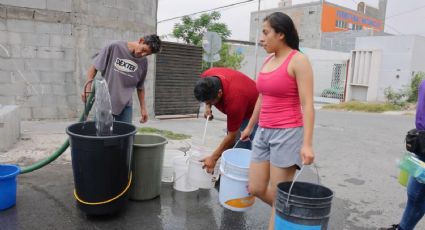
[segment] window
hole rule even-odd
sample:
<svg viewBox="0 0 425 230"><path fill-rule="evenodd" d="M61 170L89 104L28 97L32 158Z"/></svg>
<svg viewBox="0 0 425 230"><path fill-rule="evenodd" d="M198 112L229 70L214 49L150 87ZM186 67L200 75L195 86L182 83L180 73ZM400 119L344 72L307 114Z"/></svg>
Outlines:
<svg viewBox="0 0 425 230"><path fill-rule="evenodd" d="M346 28L347 27L347 23L344 21L340 20L336 20L336 27L339 28Z"/></svg>

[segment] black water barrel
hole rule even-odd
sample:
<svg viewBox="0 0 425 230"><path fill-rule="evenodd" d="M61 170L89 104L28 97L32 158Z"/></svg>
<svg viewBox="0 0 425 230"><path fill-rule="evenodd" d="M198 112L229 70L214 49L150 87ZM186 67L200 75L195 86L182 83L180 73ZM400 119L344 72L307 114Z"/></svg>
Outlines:
<svg viewBox="0 0 425 230"><path fill-rule="evenodd" d="M133 124L113 121L113 135L109 136L96 136L95 122L86 122L76 123L69 126L66 131L69 136L71 151L75 189L74 194L79 208L88 215L98 215L113 214L118 212L124 208L128 199L128 191L131 181L131 163L134 138L136 132L136 128Z"/></svg>
<svg viewBox="0 0 425 230"><path fill-rule="evenodd" d="M307 229L328 230L328 223L330 215L333 195L333 191L326 187L321 185L305 182L295 182L289 194L289 192L292 182L283 182L278 184L278 189L275 204L276 208L275 221L275 230L300 230Z"/></svg>

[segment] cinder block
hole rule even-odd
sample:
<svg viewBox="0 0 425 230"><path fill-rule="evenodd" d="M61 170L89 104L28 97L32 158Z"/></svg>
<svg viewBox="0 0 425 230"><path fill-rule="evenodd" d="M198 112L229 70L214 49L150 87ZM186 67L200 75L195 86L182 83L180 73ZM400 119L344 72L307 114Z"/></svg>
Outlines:
<svg viewBox="0 0 425 230"><path fill-rule="evenodd" d="M13 71L17 68L23 69L23 60L20 59L8 58L0 61L0 69L3 70L8 70Z"/></svg>
<svg viewBox="0 0 425 230"><path fill-rule="evenodd" d="M35 32L38 33L57 34L62 34L63 32L63 24L59 23L38 22L37 22L35 24Z"/></svg>
<svg viewBox="0 0 425 230"><path fill-rule="evenodd" d="M28 59L30 60L26 60L24 64L24 69L27 71L32 71L30 70L37 71L51 71L52 69L53 64L53 60L49 59Z"/></svg>
<svg viewBox="0 0 425 230"><path fill-rule="evenodd" d="M48 106L50 107L31 107L32 113L32 118L35 119L54 119L58 118L58 111L56 107Z"/></svg>
<svg viewBox="0 0 425 230"><path fill-rule="evenodd" d="M23 33L21 33L22 40L22 44L24 45L37 46L49 46L49 35L45 34L24 33Z"/></svg>
<svg viewBox="0 0 425 230"><path fill-rule="evenodd" d="M4 106L0 106L0 151L7 151L13 144L17 142L20 136L20 124L19 107L15 105L8 105Z"/></svg>
<svg viewBox="0 0 425 230"><path fill-rule="evenodd" d="M52 70L59 72L73 72L75 69L75 65L74 61L60 60L53 60L53 66Z"/></svg>
<svg viewBox="0 0 425 230"><path fill-rule="evenodd" d="M130 3L133 1L117 1L116 7L120 9L125 9L129 10L135 7L134 6L134 5Z"/></svg>
<svg viewBox="0 0 425 230"><path fill-rule="evenodd" d="M72 106L68 107L58 107L58 117L61 118L65 118L69 119L70 118L74 118L78 117L80 113L77 110L75 106Z"/></svg>
<svg viewBox="0 0 425 230"><path fill-rule="evenodd" d="M33 20L34 10L34 8L29 8L17 7L9 6L6 8L5 6L4 9L7 10L7 16L6 18L10 19L29 20Z"/></svg>
<svg viewBox="0 0 425 230"><path fill-rule="evenodd" d="M46 0L29 0L31 1L25 0L1 0L1 4L13 6L23 7L41 9L45 9L46 7Z"/></svg>
<svg viewBox="0 0 425 230"><path fill-rule="evenodd" d="M0 42L4 44L4 43L8 42L9 37L9 33L6 31L4 31L0 30ZM2 53L3 56L3 50L0 50Z"/></svg>
<svg viewBox="0 0 425 230"><path fill-rule="evenodd" d="M37 55L37 49L39 49L35 46L16 46L20 48L20 56L24 58L35 58Z"/></svg>
<svg viewBox="0 0 425 230"><path fill-rule="evenodd" d="M11 71L6 71L0 70L0 83L12 83L11 78Z"/></svg>
<svg viewBox="0 0 425 230"><path fill-rule="evenodd" d="M56 97L57 95L62 96L66 96L68 94L66 90L66 85L62 84L63 85L52 85L52 91L51 93ZM65 97L57 97L59 98L63 98ZM67 101L65 99L63 100Z"/></svg>
<svg viewBox="0 0 425 230"><path fill-rule="evenodd" d="M66 12L52 11L47 11L35 10L33 14L33 20L38 21L43 21L59 23L64 23L68 24L72 22L74 17L74 15L70 13Z"/></svg>
<svg viewBox="0 0 425 230"><path fill-rule="evenodd" d="M74 38L71 36L54 35L50 35L50 46L57 47L70 48L74 48L75 44Z"/></svg>
<svg viewBox="0 0 425 230"><path fill-rule="evenodd" d="M4 19L0 19L0 30L6 30L6 20Z"/></svg>
<svg viewBox="0 0 425 230"><path fill-rule="evenodd" d="M47 0L46 3L46 8L50 10L53 10L67 12L72 12L72 0Z"/></svg>
<svg viewBox="0 0 425 230"><path fill-rule="evenodd" d="M72 24L63 24L62 33L64 35L72 35L72 28L73 28Z"/></svg>
<svg viewBox="0 0 425 230"><path fill-rule="evenodd" d="M52 85L50 84L39 84L38 86L37 84L37 89L39 89L39 93L38 96L40 96L51 95L52 93Z"/></svg>
<svg viewBox="0 0 425 230"><path fill-rule="evenodd" d="M12 45L15 44L22 44L22 40L21 35L20 33L12 32L8 32L8 43Z"/></svg>
<svg viewBox="0 0 425 230"><path fill-rule="evenodd" d="M104 0L104 4L105 6L113 8L117 7L117 0Z"/></svg>
<svg viewBox="0 0 425 230"><path fill-rule="evenodd" d="M46 71L41 71L39 72L40 76L40 81L43 83L53 83L55 84L60 83L64 84L66 80L66 73L62 72Z"/></svg>
<svg viewBox="0 0 425 230"><path fill-rule="evenodd" d="M19 113L21 121L22 120L28 120L32 119L32 112L31 107L25 106L21 106L19 109Z"/></svg>
<svg viewBox="0 0 425 230"><path fill-rule="evenodd" d="M15 70L17 71L12 71L11 74L12 83L18 83L20 82L32 84L40 82L39 73L35 71L29 71L27 72L23 70L19 70L21 71Z"/></svg>
<svg viewBox="0 0 425 230"><path fill-rule="evenodd" d="M16 100L15 96L1 96L0 94L0 108L2 107L1 105L4 105L2 106L6 105L16 104Z"/></svg>
<svg viewBox="0 0 425 230"><path fill-rule="evenodd" d="M66 52L62 49L64 48L52 47L39 47L37 51L37 56L38 58L47 59L64 59L65 53Z"/></svg>
<svg viewBox="0 0 425 230"><path fill-rule="evenodd" d="M63 48L64 52L65 52L64 55L64 59L67 60L74 60L76 59L75 50L76 49L67 48Z"/></svg>
<svg viewBox="0 0 425 230"><path fill-rule="evenodd" d="M6 23L7 26L7 30L13 32L24 32L31 33L35 32L35 25L34 21L25 20L9 19L8 19Z"/></svg>
<svg viewBox="0 0 425 230"><path fill-rule="evenodd" d="M9 83L11 84L5 83L7 84L0 84L0 96L10 96L23 95L25 92L26 87L24 83Z"/></svg>

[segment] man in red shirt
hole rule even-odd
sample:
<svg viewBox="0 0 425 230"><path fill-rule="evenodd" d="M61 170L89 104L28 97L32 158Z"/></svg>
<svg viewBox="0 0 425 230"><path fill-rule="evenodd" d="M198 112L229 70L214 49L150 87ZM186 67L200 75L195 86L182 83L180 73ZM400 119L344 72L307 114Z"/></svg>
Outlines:
<svg viewBox="0 0 425 230"><path fill-rule="evenodd" d="M227 134L218 147L207 157L203 159L204 165L208 172L213 172L215 166L217 161L225 150L234 146L236 140L239 139L240 133L246 127L254 109L258 96L256 84L252 79L240 72L232 69L224 68L211 68L202 73L200 78L196 84L194 90L194 94L197 100L206 104L204 117L212 116L211 106L213 105L222 112L227 115ZM241 142L235 147L251 149L251 142ZM255 133L255 129L251 135L250 139L253 140Z"/></svg>

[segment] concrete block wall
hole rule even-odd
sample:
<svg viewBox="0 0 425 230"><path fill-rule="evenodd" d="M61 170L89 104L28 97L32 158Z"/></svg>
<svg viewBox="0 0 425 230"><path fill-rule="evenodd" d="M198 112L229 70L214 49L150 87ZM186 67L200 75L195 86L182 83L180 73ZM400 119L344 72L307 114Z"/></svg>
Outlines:
<svg viewBox="0 0 425 230"><path fill-rule="evenodd" d="M291 7L283 7L265 10L259 12L259 21L260 19L259 30L260 32L259 37L261 37L262 23L264 18L268 15L274 12L282 12L288 15L293 21L297 30L300 40L300 46L304 47L315 48L320 48L321 21L322 13L322 8L320 2L315 2L309 3L295 5ZM255 41L257 30L257 23L258 17L257 12L252 12L250 22L250 31L249 40L253 42Z"/></svg>
<svg viewBox="0 0 425 230"><path fill-rule="evenodd" d="M39 0L0 0L0 104L12 104L19 105L22 119L42 119L73 118L78 117L84 107L80 99L80 94L86 79L86 73L92 62L92 56L108 43L118 40L134 41L144 35L156 32L156 15L157 1L143 0ZM154 58L149 57L149 68L146 84L148 89L153 88ZM147 92L146 96L149 111L153 114L153 92Z"/></svg>
<svg viewBox="0 0 425 230"><path fill-rule="evenodd" d="M18 106L13 105L9 105L5 106L0 105L0 152L8 150L13 144L17 142L20 136L20 121L19 110Z"/></svg>

